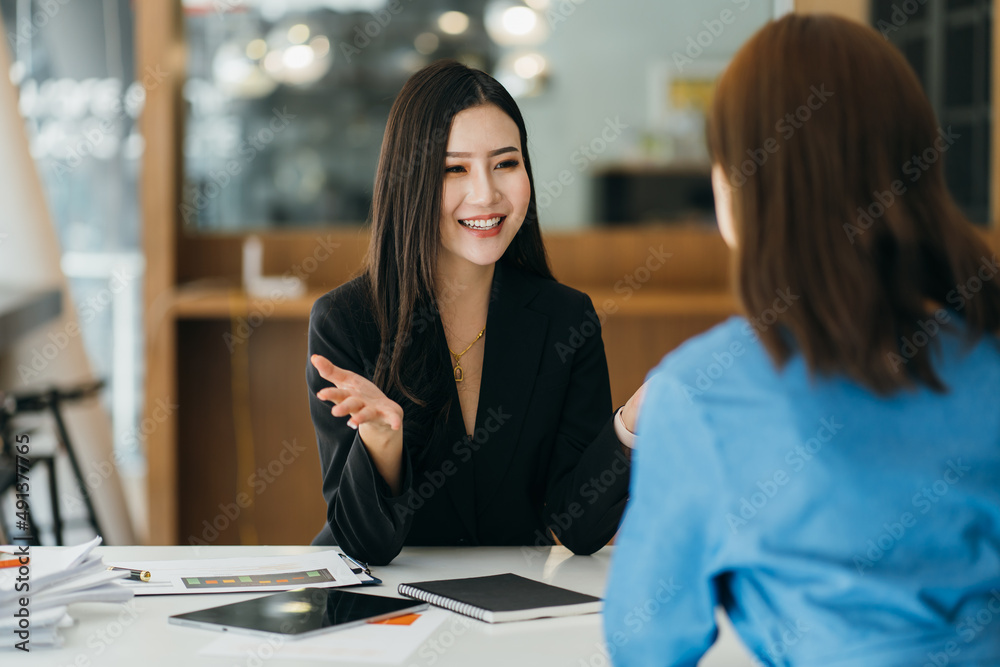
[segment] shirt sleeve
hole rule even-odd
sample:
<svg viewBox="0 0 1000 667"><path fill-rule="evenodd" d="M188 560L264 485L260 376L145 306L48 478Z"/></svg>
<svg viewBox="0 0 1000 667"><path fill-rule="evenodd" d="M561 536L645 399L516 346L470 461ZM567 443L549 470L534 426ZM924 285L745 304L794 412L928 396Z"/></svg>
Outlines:
<svg viewBox="0 0 1000 667"><path fill-rule="evenodd" d="M406 448L405 427L401 476L402 493L394 498L389 487L378 471L358 432L347 425L348 417L336 417L331 414L332 404L318 398L315 393L332 384L324 379L307 359L307 377L310 411L317 438L323 483L322 487L327 506L327 521L336 542L348 555L372 564L385 565L398 554L412 523L413 512L404 507L412 484L411 461ZM310 319L308 348L310 357L319 354L338 366L371 379L349 330L347 313L339 313L328 296L323 296L314 304Z"/></svg>
<svg viewBox="0 0 1000 667"><path fill-rule="evenodd" d="M713 572L718 559L724 530L721 494L725 492L711 433L698 409L683 394L680 383L665 373L654 375L640 413L631 494L623 526L616 542L607 586L604 622L607 646L614 663L623 665L694 666L713 643L717 634L714 612L718 599Z"/></svg>
<svg viewBox="0 0 1000 667"><path fill-rule="evenodd" d="M571 376L559 421L546 496L545 523L565 546L577 554L590 554L605 546L616 533L627 499L631 462L615 434L607 362L598 319L590 299L584 295L580 315L584 322L594 322L595 330L572 356Z"/></svg>
<svg viewBox="0 0 1000 667"><path fill-rule="evenodd" d="M614 418L614 427L616 436L621 443L630 449L634 449L636 434L628 430L624 423L622 415L624 405L615 411Z"/></svg>

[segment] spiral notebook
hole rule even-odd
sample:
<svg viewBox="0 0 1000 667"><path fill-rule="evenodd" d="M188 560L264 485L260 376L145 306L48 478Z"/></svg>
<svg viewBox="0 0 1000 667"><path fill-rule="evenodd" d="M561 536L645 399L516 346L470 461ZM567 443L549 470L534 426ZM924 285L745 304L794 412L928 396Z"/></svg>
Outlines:
<svg viewBox="0 0 1000 667"><path fill-rule="evenodd" d="M557 587L513 574L505 574L468 578L430 581L398 585L398 593L490 623L495 623L551 617L596 613L601 610L602 600L596 597Z"/></svg>

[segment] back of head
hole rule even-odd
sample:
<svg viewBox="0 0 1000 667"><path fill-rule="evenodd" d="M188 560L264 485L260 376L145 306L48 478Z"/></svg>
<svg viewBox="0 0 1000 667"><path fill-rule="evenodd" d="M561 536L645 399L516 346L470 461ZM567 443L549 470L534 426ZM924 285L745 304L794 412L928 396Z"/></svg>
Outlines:
<svg viewBox="0 0 1000 667"><path fill-rule="evenodd" d="M943 319L961 322L971 340L1000 331L1000 288L995 281L975 278L984 266L992 267L992 253L954 204L944 182L942 160L954 139L948 129L940 129L917 77L899 52L869 27L833 16L791 15L765 26L739 51L719 81L708 134L714 163L724 170L731 189L738 248L735 255L738 292L749 318L769 311L776 316L756 329L773 359L781 366L798 349L814 374L842 373L881 395L917 384L945 390L930 360L936 340L925 331ZM790 305L779 314L771 307L783 294ZM982 287L973 295L962 289L974 277Z"/></svg>

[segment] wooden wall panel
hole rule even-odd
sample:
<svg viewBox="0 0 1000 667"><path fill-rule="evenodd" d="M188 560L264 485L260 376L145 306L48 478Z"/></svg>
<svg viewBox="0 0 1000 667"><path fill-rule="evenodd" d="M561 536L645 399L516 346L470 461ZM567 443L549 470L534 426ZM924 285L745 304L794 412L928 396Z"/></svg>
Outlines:
<svg viewBox="0 0 1000 667"><path fill-rule="evenodd" d="M795 0L795 12L810 13L828 13L837 14L864 23L869 23L870 11L870 0Z"/></svg>
<svg viewBox="0 0 1000 667"><path fill-rule="evenodd" d="M221 344L223 334L229 330L228 321L186 321L178 324L177 347L177 380L179 395L177 453L178 471L177 502L179 544L192 544L191 538L196 537L209 544L236 544L238 534L236 524L221 521L215 528L206 530L202 522L214 523L219 504L231 502L236 496L235 435L233 427L229 356Z"/></svg>
<svg viewBox="0 0 1000 667"><path fill-rule="evenodd" d="M672 316L668 318L625 316L610 316L602 331L608 361L613 403L614 407L622 406L642 383L647 375L661 360L668 353L690 338L704 332L724 320L726 316L692 314L687 316Z"/></svg>
<svg viewBox="0 0 1000 667"><path fill-rule="evenodd" d="M169 312L175 282L174 262L177 234L176 206L179 192L179 124L178 106L184 78L184 53L180 39L180 3L145 0L134 5L136 21L137 79L144 83L146 99L139 122L145 145L140 186L140 196L143 225L143 247L146 264L143 280L146 365L144 419L152 419L161 404L178 402L174 371L175 337L174 321ZM175 453L176 423L174 415L168 415L146 438L149 541L153 544L172 544L176 539L177 518L176 491L177 473Z"/></svg>
<svg viewBox="0 0 1000 667"><path fill-rule="evenodd" d="M649 278L648 286L675 290L698 289L726 289L728 284L728 251L715 226L651 226L647 227L591 228L569 232L546 232L544 238L551 265L559 280L569 285L611 289L614 284L662 252L671 255ZM304 274L312 289L330 289L346 281L359 270L368 242L367 228L326 228L313 231L273 232L264 237L264 272L269 275ZM242 236L186 236L181 239L177 281L182 284L198 281L216 281L237 286L240 280Z"/></svg>
<svg viewBox="0 0 1000 667"><path fill-rule="evenodd" d="M181 323L179 334L179 388L184 400L179 409L178 461L180 470L179 503L179 538L181 543L236 544L307 544L323 525L325 514L317 447L309 414L305 378L307 321L298 319L268 321L256 328L244 343L235 343L231 354L225 336L232 332L229 320L200 320ZM238 455L238 426L249 426L253 447L241 472ZM234 364L240 364L239 354L249 360L249 393L245 395L246 386L233 386Z"/></svg>

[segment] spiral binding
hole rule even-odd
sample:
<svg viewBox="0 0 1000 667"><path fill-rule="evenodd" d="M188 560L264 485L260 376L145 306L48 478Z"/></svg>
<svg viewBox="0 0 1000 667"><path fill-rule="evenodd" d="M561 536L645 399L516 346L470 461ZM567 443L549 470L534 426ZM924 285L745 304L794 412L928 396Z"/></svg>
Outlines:
<svg viewBox="0 0 1000 667"><path fill-rule="evenodd" d="M422 590L406 584L401 584L397 591L402 595L420 600L436 606L444 608L476 619L481 621L485 621L489 611L467 603L463 603L456 600Z"/></svg>

